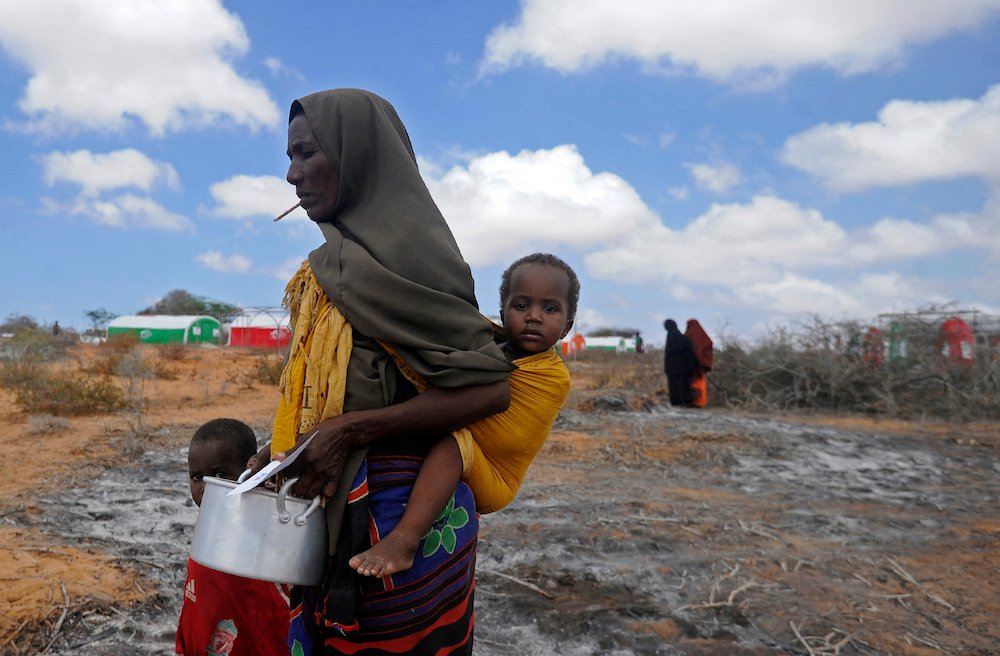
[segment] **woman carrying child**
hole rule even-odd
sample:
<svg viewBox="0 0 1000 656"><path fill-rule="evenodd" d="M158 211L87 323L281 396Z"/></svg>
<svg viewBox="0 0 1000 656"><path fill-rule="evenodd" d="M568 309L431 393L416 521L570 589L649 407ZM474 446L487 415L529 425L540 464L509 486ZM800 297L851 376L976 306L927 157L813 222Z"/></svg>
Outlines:
<svg viewBox="0 0 1000 656"><path fill-rule="evenodd" d="M314 251L288 284L286 295L294 331L288 362L282 376L271 451L277 457L312 437L287 474L301 477L292 492L301 497L325 496L331 553L321 586L293 589L289 644L294 652L306 654L472 654L474 572L478 523L472 493L464 483L454 487L442 525L454 539L432 553L420 553L411 568L390 578L360 578L347 562L397 525L429 446L452 431L507 408L509 401L508 375L512 367L493 339L492 327L478 312L471 273L450 231L423 182L405 129L389 102L367 91L344 89L311 94L292 103L288 128L289 179L308 215L322 230L326 242ZM412 380L427 386L422 394Z"/></svg>

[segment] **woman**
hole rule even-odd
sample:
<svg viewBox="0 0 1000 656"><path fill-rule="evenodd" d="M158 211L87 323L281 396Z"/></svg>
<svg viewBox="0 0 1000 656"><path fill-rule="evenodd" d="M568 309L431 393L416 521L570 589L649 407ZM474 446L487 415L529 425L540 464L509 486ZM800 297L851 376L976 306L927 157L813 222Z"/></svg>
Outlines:
<svg viewBox="0 0 1000 656"><path fill-rule="evenodd" d="M707 373L713 367L713 342L696 319L688 319L684 335L690 340L694 352L696 363L695 370L693 374L691 386L693 391L692 406L697 407L705 407L707 403Z"/></svg>
<svg viewBox="0 0 1000 656"><path fill-rule="evenodd" d="M312 94L292 103L288 133L288 182L294 185L303 208L324 234L325 243L311 253L285 290L295 332L283 378L271 449L277 458L315 433L287 474L300 477L292 492L301 497L325 496L331 555L322 586L294 589L290 645L293 653L410 654L471 654L475 553L478 524L472 494L463 483L433 529L435 550L425 547L410 570L386 578L361 580L347 564L350 556L369 547L397 523L428 445L443 434L506 408L510 365L493 341L492 327L478 312L471 274L449 229L420 177L407 133L391 104L368 91L343 89Z"/></svg>
<svg viewBox="0 0 1000 656"><path fill-rule="evenodd" d="M690 405L693 399L692 380L696 367L695 355L690 339L681 333L675 321L669 319L664 322L664 327L667 332L665 350L664 370L668 381L669 400L672 406L685 406Z"/></svg>

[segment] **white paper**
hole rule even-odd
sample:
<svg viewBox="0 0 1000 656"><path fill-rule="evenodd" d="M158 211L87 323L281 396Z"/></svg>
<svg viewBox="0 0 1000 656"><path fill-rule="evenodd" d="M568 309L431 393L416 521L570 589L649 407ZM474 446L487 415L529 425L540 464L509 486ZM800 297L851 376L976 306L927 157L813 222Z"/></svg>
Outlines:
<svg viewBox="0 0 1000 656"><path fill-rule="evenodd" d="M265 480L293 463L299 455L308 445L315 436L318 431L314 431L299 447L294 450L282 461L273 460L254 475L238 485L227 494L227 496L238 495L255 488Z"/></svg>

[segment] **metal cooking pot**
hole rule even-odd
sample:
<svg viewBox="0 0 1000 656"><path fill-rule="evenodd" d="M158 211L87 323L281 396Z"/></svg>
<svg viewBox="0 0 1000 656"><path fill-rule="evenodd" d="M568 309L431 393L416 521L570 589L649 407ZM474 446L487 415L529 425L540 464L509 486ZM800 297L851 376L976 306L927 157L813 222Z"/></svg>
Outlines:
<svg viewBox="0 0 1000 656"><path fill-rule="evenodd" d="M288 491L297 479L289 479L277 493L257 488L238 495L227 495L238 483L206 475L204 494L192 540L191 558L202 565L222 572L259 580L298 585L314 585L320 583L327 554L327 537L325 511L319 510L320 500L318 496L311 501L288 496ZM240 481L249 473L244 471Z"/></svg>

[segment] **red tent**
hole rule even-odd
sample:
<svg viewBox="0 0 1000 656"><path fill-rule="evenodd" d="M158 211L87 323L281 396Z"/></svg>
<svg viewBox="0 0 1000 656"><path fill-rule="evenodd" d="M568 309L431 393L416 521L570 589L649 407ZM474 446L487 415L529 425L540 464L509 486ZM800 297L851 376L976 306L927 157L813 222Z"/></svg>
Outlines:
<svg viewBox="0 0 1000 656"><path fill-rule="evenodd" d="M270 348L274 349L286 347L291 339L291 331L289 327L289 316L287 312L280 311L261 310L257 311L248 311L235 318L230 328L228 345L238 347L261 348Z"/></svg>
<svg viewBox="0 0 1000 656"><path fill-rule="evenodd" d="M944 358L950 362L968 367L974 363L975 355L975 336L970 326L964 321L958 317L951 317L942 324L938 338L939 351Z"/></svg>

